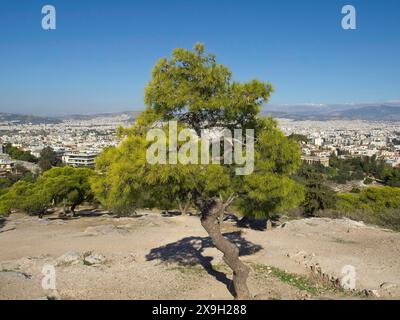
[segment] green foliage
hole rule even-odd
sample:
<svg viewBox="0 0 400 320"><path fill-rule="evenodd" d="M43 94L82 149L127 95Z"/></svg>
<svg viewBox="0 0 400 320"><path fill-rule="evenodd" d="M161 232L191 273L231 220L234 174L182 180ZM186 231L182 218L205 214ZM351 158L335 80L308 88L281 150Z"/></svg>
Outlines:
<svg viewBox="0 0 400 320"><path fill-rule="evenodd" d="M277 127L276 122L269 118L259 120L259 130L257 134L258 138L255 148L255 166L254 173L242 178L238 178L238 193L244 193L239 201L239 205L243 214L249 216L260 218L267 216L274 213L281 212L285 209L293 207L300 203L304 198L304 191L301 185L288 177L301 165L299 146L295 141L287 138L283 134Z"/></svg>
<svg viewBox="0 0 400 320"><path fill-rule="evenodd" d="M394 169L384 163L383 161L377 160L375 156L371 157L357 157L344 159L340 159L334 155L330 156L330 165L334 170L328 174L329 179L337 183L345 184L349 181L356 180L364 180L364 178L369 176L374 177L381 180L389 180L390 175L392 175ZM397 183L397 178L393 179L393 183Z"/></svg>
<svg viewBox="0 0 400 320"><path fill-rule="evenodd" d="M72 211L74 211L75 207L81 204L85 201L91 201L93 198L89 181L90 177L94 175L93 170L86 168L79 168L64 167L60 168L54 168L47 171L38 179L37 186L38 190L42 189L44 194L50 195L51 198L54 204L66 204L70 206Z"/></svg>
<svg viewBox="0 0 400 320"><path fill-rule="evenodd" d="M373 179L372 179L368 177L364 180L364 184L368 185L373 183Z"/></svg>
<svg viewBox="0 0 400 320"><path fill-rule="evenodd" d="M74 168L67 167L63 168L54 168L47 171L36 181L21 180L14 184L7 192L0 196L0 211L4 214L8 214L13 210L20 210L32 214L42 214L49 208L54 205L65 204L71 206L72 212L77 205L87 201L92 200L93 196L90 188L89 179L93 174L92 170L84 168Z"/></svg>
<svg viewBox="0 0 400 320"><path fill-rule="evenodd" d="M334 208L337 200L336 193L332 189L325 185L325 176L322 172L326 172L330 170L322 166L316 165L310 165L303 163L299 170L293 178L297 181L304 185L305 189L305 199L302 204L303 210L304 215L309 216L314 216L317 211L329 209Z"/></svg>
<svg viewBox="0 0 400 320"><path fill-rule="evenodd" d="M152 77L145 90L145 103L160 117L165 120L177 119L199 132L200 128L222 126L230 128L256 128L256 117L259 113L263 104L267 102L273 89L270 83L253 80L247 83L232 82L232 72L226 67L216 62L215 55L205 53L204 44L196 44L193 52L180 48L173 50L172 57L168 59L164 58L160 59L153 68Z"/></svg>
<svg viewBox="0 0 400 320"><path fill-rule="evenodd" d="M360 193L361 191L361 189L356 187L353 187L351 191L349 192L354 193Z"/></svg>
<svg viewBox="0 0 400 320"><path fill-rule="evenodd" d="M232 82L232 75L228 68L216 62L215 55L205 54L203 45L197 44L194 51L175 49L170 59L161 59L154 67L151 80L145 90L145 101L148 107L131 129L119 129L120 136L126 138L118 147L105 150L96 160L97 176L92 178L92 187L97 199L105 206L117 212L133 211L140 207L156 207L163 208L176 207L176 201L186 201L191 195L205 202L216 197L226 199L233 195L240 196L237 205L244 214L259 217L264 217L288 207L297 205L303 198L302 187L288 177L300 166L300 152L298 144L293 140L285 137L272 119L260 119L259 115L262 105L266 103L272 91L271 84L254 80L247 83ZM198 135L201 129L218 126L230 129L237 128L248 128L255 129L255 172L248 176L235 176L235 165L212 164L206 165L189 164L163 165L151 165L146 160L146 151L150 143L145 141L145 135L155 122L161 123L172 119L177 120L180 127L187 127L195 130ZM164 131L168 133L168 127L164 126Z"/></svg>
<svg viewBox="0 0 400 320"><path fill-rule="evenodd" d="M30 162L35 163L37 162L37 158L32 155L29 151L24 151L12 146L11 144L7 144L4 149L5 153L9 154L12 159L17 160Z"/></svg>
<svg viewBox="0 0 400 320"><path fill-rule="evenodd" d="M11 180L6 178L0 178L0 196L8 191L8 190L12 185L13 184Z"/></svg>
<svg viewBox="0 0 400 320"><path fill-rule="evenodd" d="M50 169L54 166L55 166L59 163L56 152L50 147L45 147L45 148L41 150L39 159L38 164L42 171L43 172L44 172Z"/></svg>
<svg viewBox="0 0 400 320"><path fill-rule="evenodd" d="M29 201L35 201L33 183L22 180L16 183L5 193L0 197L0 213L5 214L10 214L12 210L18 209L26 211L31 214L31 207L36 207L36 203L29 203Z"/></svg>
<svg viewBox="0 0 400 320"><path fill-rule="evenodd" d="M351 193L347 193L339 194L338 209L345 211L354 211L358 209L368 210L377 213L381 212L387 209L395 209L400 208L400 189L391 187L371 187L361 191L361 192L357 194Z"/></svg>
<svg viewBox="0 0 400 320"><path fill-rule="evenodd" d="M307 143L308 141L308 137L304 135L300 134L293 133L288 136L289 139L292 139L297 142L302 142Z"/></svg>
<svg viewBox="0 0 400 320"><path fill-rule="evenodd" d="M340 199L337 204L338 210L338 217L344 216L356 220L360 220L369 223L393 229L393 230L400 231L400 189L391 187L370 187L357 194L339 194Z"/></svg>
<svg viewBox="0 0 400 320"><path fill-rule="evenodd" d="M17 163L16 168L17 173L10 173L5 176L0 178L0 196L8 192L11 187L17 182L22 180L28 182L33 182L35 179L32 173L29 171L24 167L18 164Z"/></svg>
<svg viewBox="0 0 400 320"><path fill-rule="evenodd" d="M387 167L386 170L385 170L382 178L385 184L392 187L400 187L400 169L398 168Z"/></svg>

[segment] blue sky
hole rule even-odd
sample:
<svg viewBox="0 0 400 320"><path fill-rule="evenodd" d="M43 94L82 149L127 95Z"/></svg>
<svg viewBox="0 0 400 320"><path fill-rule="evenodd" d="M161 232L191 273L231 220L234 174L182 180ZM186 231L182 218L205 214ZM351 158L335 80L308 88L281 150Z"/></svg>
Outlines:
<svg viewBox="0 0 400 320"><path fill-rule="evenodd" d="M108 112L143 109L143 90L149 78L152 67L158 58L169 55L174 47L192 48L195 42L204 42L207 49L217 55L218 61L230 67L236 80L243 81L255 78L272 82L276 90L271 100L272 104L374 102L400 99L400 1L396 0L282 0L278 1L256 0L106 0L49 0L45 1L27 0L0 0L0 112L7 112L54 115L59 114ZM55 5L57 12L57 30L44 32L41 27L41 7L46 4ZM354 5L357 11L357 30L342 30L341 25L341 7L346 4Z"/></svg>

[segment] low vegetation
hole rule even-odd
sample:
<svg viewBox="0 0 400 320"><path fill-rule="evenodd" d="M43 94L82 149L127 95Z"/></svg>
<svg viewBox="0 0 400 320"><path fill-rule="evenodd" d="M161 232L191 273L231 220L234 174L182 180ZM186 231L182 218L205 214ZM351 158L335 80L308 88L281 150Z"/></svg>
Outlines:
<svg viewBox="0 0 400 320"><path fill-rule="evenodd" d="M319 217L340 218L346 217L355 220L388 228L395 230L400 230L400 188L387 186L383 185L379 186L370 186L363 188L353 188L351 192L343 193L337 193L328 186L331 179L329 173L333 168L323 168L318 165L313 165L303 164L294 177L295 180L305 186L305 199L300 208L300 216L311 217L315 216ZM360 165L360 169L364 163L364 165L368 164L366 171L373 170L380 167L375 160L357 159L351 162L346 160L347 164L351 163ZM400 169L388 168L384 165L384 172L394 174ZM393 178L389 178L390 181L394 182Z"/></svg>
<svg viewBox="0 0 400 320"><path fill-rule="evenodd" d="M93 194L89 182L89 178L94 174L93 170L85 168L72 168L66 167L64 168L54 168L47 171L36 180L31 181L23 179L15 183L4 193L0 197L0 213L4 215L9 214L14 210L20 210L31 214L44 215L51 208L58 206L63 206L64 215L69 209L74 215L76 207L84 202L93 200Z"/></svg>
<svg viewBox="0 0 400 320"><path fill-rule="evenodd" d="M12 159L17 160L35 163L39 160L28 151L24 151L18 148L13 146L10 144L6 144L4 150L5 153L9 154Z"/></svg>

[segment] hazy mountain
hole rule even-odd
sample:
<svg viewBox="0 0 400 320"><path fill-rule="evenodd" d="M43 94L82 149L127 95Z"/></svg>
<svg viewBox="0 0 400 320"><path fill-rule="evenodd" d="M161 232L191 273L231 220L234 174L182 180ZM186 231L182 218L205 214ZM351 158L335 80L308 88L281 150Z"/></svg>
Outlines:
<svg viewBox="0 0 400 320"><path fill-rule="evenodd" d="M137 111L129 111L125 112L109 113L104 113L89 115L70 115L49 117L41 116L27 115L7 113L0 113L0 123L4 123L25 124L56 124L61 123L66 120L89 120L101 118L110 118L121 117L124 121L129 122L133 122L137 116L141 112Z"/></svg>
<svg viewBox="0 0 400 320"><path fill-rule="evenodd" d="M383 105L385 106L374 107L376 106L365 107L357 109L344 110L341 114L344 117L350 119L375 120L385 120L400 121L400 107L389 106Z"/></svg>
<svg viewBox="0 0 400 320"><path fill-rule="evenodd" d="M1 113L0 111L0 122L5 122L19 124L42 124L40 123L47 124L57 124L62 122L61 120L56 118L50 117L35 116L31 115L26 115L7 113Z"/></svg>
<svg viewBox="0 0 400 320"><path fill-rule="evenodd" d="M382 104L335 104L337 105L315 104L283 105L269 105L265 106L263 113L271 115L278 118L285 118L299 120L330 120L337 119L360 120L375 120L400 121L400 102L394 102ZM31 124L56 124L66 120L80 120L85 121L93 119L110 118L121 118L123 121L132 123L141 111L124 111L126 112L108 113L102 113L90 115L68 115L56 117L50 117L27 115L4 113L0 113L0 122L4 122L25 124L33 123Z"/></svg>
<svg viewBox="0 0 400 320"><path fill-rule="evenodd" d="M107 118L122 117L126 118L135 119L137 116L141 111L123 111L125 112L107 113L103 113L88 115L83 114L79 114L67 115L58 117L58 119L65 120L89 120L99 118Z"/></svg>
<svg viewBox="0 0 400 320"><path fill-rule="evenodd" d="M362 104L324 105L278 105L266 106L264 110L264 114L269 114L275 117L299 120L330 120L337 119L360 120L377 120L400 121L400 103L382 104Z"/></svg>

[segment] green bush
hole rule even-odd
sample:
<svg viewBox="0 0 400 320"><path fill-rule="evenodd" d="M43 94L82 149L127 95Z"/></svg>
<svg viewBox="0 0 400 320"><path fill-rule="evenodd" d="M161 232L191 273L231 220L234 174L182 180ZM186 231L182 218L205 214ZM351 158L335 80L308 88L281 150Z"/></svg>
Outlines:
<svg viewBox="0 0 400 320"><path fill-rule="evenodd" d="M361 191L361 192L357 194L353 193L345 193L339 194L339 199L337 203L337 208L342 211L347 212L352 212L359 209L376 212L381 212L387 209L396 209L400 208L400 188L386 187L371 187Z"/></svg>
<svg viewBox="0 0 400 320"><path fill-rule="evenodd" d="M343 193L338 195L338 199L335 210L319 210L314 214L319 217L340 218L346 217L350 219L380 226L398 231L400 231L400 188L384 187L371 187L356 193Z"/></svg>
<svg viewBox="0 0 400 320"><path fill-rule="evenodd" d="M374 180L368 177L364 180L364 184L369 185L370 183L371 185L373 181Z"/></svg>

